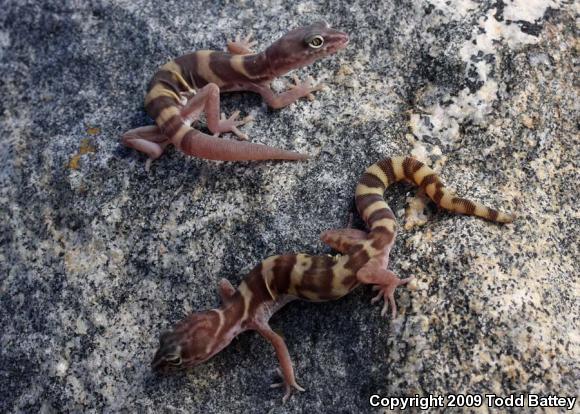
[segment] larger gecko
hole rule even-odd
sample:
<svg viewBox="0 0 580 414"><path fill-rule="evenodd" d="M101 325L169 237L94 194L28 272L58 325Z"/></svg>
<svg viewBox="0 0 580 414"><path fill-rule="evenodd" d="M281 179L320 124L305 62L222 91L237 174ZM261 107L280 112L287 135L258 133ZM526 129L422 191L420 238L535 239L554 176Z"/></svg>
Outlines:
<svg viewBox="0 0 580 414"><path fill-rule="evenodd" d="M123 135L122 142L127 146L143 152L152 160L160 157L166 146L172 144L188 155L207 159L233 161L275 159L297 160L308 158L302 154L253 143L219 139L215 136L223 132L232 132L242 139L248 138L236 128L249 121L250 117L238 121L239 111L227 119L220 118L220 92L248 91L260 94L266 103L273 108L281 108L320 89L321 85L315 85L310 78L303 82L299 82L290 90L276 95L269 86L273 79L295 69L306 66L319 59L345 48L349 40L346 34L331 28L324 22L318 22L311 25L292 30L260 53L253 53L250 48L253 43L248 40L228 42L229 53L206 50L202 50L179 57L163 65L150 81L145 99L146 112L156 121L156 126L149 126L133 129ZM192 122L196 121L203 111L206 116L208 129L215 135L211 136L191 127Z"/></svg>
<svg viewBox="0 0 580 414"><path fill-rule="evenodd" d="M388 269L389 253L395 241L396 229L395 216L383 198L384 190L393 183L406 180L420 187L439 207L458 213L476 216L500 223L510 223L514 217L457 196L445 187L434 171L426 165L411 157L398 157L385 159L369 167L362 176L356 188L355 198L357 209L370 230L369 232L348 228L329 230L321 234L322 240L342 254L337 256L297 254L271 256L257 265L241 283L237 290L225 278L219 282L219 293L223 303L219 308L193 313L177 324L173 330L161 334L159 347L151 364L154 370L163 372L195 366L209 359L229 344L235 336L246 330L256 330L273 345L280 364L284 385L286 389L284 402L294 390L304 391L296 381L290 357L284 339L270 328L268 321L272 314L292 300L324 301L337 299L345 295L361 284L372 284L379 292L372 302L383 298L385 302L381 314L384 315L390 303L394 319L397 310L393 293L398 286L408 283L412 278L401 279Z"/></svg>

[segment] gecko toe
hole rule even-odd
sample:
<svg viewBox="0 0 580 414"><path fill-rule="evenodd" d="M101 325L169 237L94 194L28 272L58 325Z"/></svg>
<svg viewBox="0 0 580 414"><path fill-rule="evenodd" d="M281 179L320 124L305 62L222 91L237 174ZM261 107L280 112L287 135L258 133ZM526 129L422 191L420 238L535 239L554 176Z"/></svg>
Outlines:
<svg viewBox="0 0 580 414"><path fill-rule="evenodd" d="M397 315L397 307L394 295L396 288L409 282L414 279L414 275L404 279L400 279L390 271L389 272L383 283L378 284L373 286L373 289L378 291L377 295L371 299L371 303L375 303L383 297L384 303L380 313L382 317L385 317L390 306L391 309L391 315L392 319L395 319Z"/></svg>
<svg viewBox="0 0 580 414"><path fill-rule="evenodd" d="M248 140L248 135L242 132L236 127L235 126L231 128L231 132L235 134L237 138L244 141Z"/></svg>

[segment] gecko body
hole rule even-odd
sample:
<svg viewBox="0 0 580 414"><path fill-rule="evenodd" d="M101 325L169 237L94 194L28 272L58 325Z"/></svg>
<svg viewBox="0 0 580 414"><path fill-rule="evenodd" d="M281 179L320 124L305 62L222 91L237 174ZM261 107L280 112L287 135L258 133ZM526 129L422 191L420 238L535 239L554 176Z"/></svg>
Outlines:
<svg viewBox="0 0 580 414"><path fill-rule="evenodd" d="M477 216L492 221L503 223L511 222L513 217L475 202L455 196L453 192L445 187L434 171L424 164L411 157L397 157L383 160L369 167L362 176L356 188L355 199L357 209L368 227L368 232L350 228L337 229L325 231L321 236L324 242L342 254L337 256L298 254L277 255L269 257L256 266L236 289L225 279L220 280L219 289L222 305L218 308L207 311L193 313L177 324L174 329L161 335L159 347L152 363L154 371L165 372L194 366L207 360L228 345L234 337L246 330L256 330L273 345L280 364L283 381L280 385L285 386L284 402L296 390L304 391L296 382L290 357L284 339L269 327L268 321L273 313L293 300L323 301L339 299L361 284L373 284L378 293L373 302L383 297L385 303L381 313L384 315L390 303L393 319L396 315L394 292L397 287L409 282L412 278L401 279L388 269L389 253L395 241L396 229L395 216L383 198L383 193L388 186L399 181L409 181L422 189L439 207L458 213Z"/></svg>
<svg viewBox="0 0 580 414"><path fill-rule="evenodd" d="M248 91L260 94L269 107L281 108L320 89L322 85L315 85L310 78L302 82L297 81L293 88L280 94L274 93L269 86L273 79L345 48L348 43L348 35L331 28L324 22L318 22L311 25L292 30L260 53L252 53L250 39L228 43L229 53L206 50L197 51L174 59L162 66L150 81L145 99L146 112L155 120L156 125L137 128L126 132L122 138L123 144L144 153L152 160L159 158L170 143L188 155L207 159L233 161L275 159L298 160L308 158L306 155L254 143L217 138L218 133L231 132L244 140L248 138L237 127L250 121L251 117L238 120L239 110L228 118L220 117L220 92ZM202 112L206 115L207 127L214 135L207 135L191 126L199 117Z"/></svg>

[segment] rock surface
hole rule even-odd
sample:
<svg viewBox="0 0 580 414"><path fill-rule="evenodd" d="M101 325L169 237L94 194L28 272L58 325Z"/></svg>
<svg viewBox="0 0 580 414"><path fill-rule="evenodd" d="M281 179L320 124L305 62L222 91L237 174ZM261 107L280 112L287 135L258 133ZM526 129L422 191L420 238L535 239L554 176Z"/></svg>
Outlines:
<svg viewBox="0 0 580 414"><path fill-rule="evenodd" d="M46 2L6 0L0 15L0 162L0 412L368 412L371 394L387 396L468 393L532 393L576 396L580 385L578 188L579 162L577 77L578 43L576 33L573 1L375 1L334 2L300 1L150 2L143 0ZM392 254L392 269L402 276L414 274L418 282L398 292L399 317L390 324L370 302L370 288L360 288L343 300L325 304L293 303L273 317L272 326L285 335L300 383L308 390L282 405L280 390L267 388L276 379L274 350L254 333L244 334L218 356L188 374L157 378L148 369L160 332L191 311L217 305L216 282L224 276L235 284L261 259L280 252L329 253L317 237L323 229L345 226L353 209L353 190L363 169L382 157L410 153L432 164L457 193L519 215L515 224L502 226L428 209L417 212L415 197ZM267 110L255 95L239 94L223 97L224 111L253 113L257 120L243 129L256 142L313 154L310 162L219 163L189 158L171 149L146 172L143 156L118 145L124 130L152 123L142 109L143 90L154 71L168 59L198 48L222 48L227 38L251 31L264 46L291 27L322 18L352 35L348 50L299 72L324 79L329 87L312 101L303 100L280 111ZM405 198L415 191L401 185L386 193L403 225Z"/></svg>

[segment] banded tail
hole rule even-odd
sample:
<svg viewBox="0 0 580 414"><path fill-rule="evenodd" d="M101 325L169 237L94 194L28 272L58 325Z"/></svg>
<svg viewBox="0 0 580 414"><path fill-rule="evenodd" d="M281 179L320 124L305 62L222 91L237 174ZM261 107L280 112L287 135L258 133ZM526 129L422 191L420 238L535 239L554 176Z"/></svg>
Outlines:
<svg viewBox="0 0 580 414"><path fill-rule="evenodd" d="M368 167L360 179L356 189L355 198L357 209L367 225L372 230L385 227L389 232L395 233L396 225L394 214L383 198L383 194L387 187L398 181L407 180L419 187L441 208L460 214L477 216L493 222L504 223L512 222L515 216L501 212L476 202L463 198L457 197L452 190L446 188L434 170L412 157L395 157L382 160Z"/></svg>

